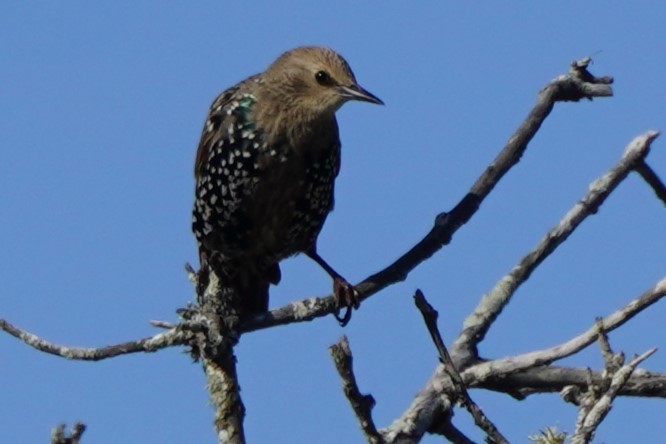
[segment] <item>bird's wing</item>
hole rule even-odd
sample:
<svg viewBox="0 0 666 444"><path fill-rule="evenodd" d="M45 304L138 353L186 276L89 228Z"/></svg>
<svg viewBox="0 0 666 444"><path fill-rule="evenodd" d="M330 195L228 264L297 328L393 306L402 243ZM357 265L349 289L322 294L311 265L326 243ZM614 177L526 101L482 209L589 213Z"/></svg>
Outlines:
<svg viewBox="0 0 666 444"><path fill-rule="evenodd" d="M215 99L210 108L202 133L198 147L196 156L194 173L197 178L203 174L205 166L209 160L212 151L217 146L224 144L230 146L234 145L228 140L235 135L233 133L238 129L236 128L229 133L229 128L231 124L235 124L240 120L244 120L245 116L243 114L247 112L248 104L242 100L247 99L248 95L244 94L245 86L250 82L255 81L256 75L224 91Z"/></svg>

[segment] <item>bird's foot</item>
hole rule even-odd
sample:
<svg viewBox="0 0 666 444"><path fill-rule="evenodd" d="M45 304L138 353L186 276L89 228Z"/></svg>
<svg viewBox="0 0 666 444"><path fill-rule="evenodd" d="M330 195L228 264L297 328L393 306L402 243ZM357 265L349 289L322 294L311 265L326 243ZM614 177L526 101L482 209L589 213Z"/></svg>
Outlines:
<svg viewBox="0 0 666 444"><path fill-rule="evenodd" d="M352 315L352 309L358 309L360 305L360 302L358 294L352 285L347 282L343 277L335 277L333 283L333 290L337 303L337 307L334 316L341 326L346 326L350 320ZM345 309L344 316L340 314L343 308Z"/></svg>

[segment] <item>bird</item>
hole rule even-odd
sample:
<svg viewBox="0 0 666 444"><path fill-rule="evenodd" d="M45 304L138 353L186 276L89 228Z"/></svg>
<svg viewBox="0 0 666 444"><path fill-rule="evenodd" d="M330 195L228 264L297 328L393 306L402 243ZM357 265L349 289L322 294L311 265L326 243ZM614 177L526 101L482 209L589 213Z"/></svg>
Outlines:
<svg viewBox="0 0 666 444"><path fill-rule="evenodd" d="M278 284L281 278L279 261L302 252L315 261L333 280L333 288L337 303L336 317L342 326L349 322L352 307L358 309L359 303L355 289L317 253L317 239L327 217L334 207L334 185L341 166L341 146L335 113L348 101L359 101L382 105L383 101L360 86L350 66L342 56L330 48L315 46L303 46L284 52L261 73L251 76L222 92L212 103L204 125L195 160L195 200L193 208L192 229L198 243L201 279L209 268L238 293L241 317L268 311L269 286Z"/></svg>

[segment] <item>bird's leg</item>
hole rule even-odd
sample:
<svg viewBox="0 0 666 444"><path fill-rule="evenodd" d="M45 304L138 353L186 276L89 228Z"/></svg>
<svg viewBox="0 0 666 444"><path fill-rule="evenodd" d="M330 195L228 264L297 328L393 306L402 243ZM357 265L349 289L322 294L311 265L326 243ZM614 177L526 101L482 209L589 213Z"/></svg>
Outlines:
<svg viewBox="0 0 666 444"><path fill-rule="evenodd" d="M360 305L359 299L354 287L350 284L335 270L316 252L315 246L306 251L307 256L313 260L325 270L333 280L333 289L338 305L336 313L334 315L342 327L350 321L352 313L352 308L358 309ZM344 315L340 317L340 309L344 306L346 309Z"/></svg>

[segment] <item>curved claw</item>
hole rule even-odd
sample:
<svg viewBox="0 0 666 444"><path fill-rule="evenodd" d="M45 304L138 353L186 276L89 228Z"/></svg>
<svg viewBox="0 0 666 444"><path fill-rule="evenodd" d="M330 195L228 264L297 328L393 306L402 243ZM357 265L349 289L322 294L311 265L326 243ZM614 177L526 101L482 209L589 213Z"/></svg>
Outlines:
<svg viewBox="0 0 666 444"><path fill-rule="evenodd" d="M344 327L349 323L352 315L352 309L359 309L360 303L357 293L352 285L342 278L335 278L333 288L335 296L337 300L337 309L334 315L339 324ZM341 308L346 308L344 315L340 317Z"/></svg>
<svg viewBox="0 0 666 444"><path fill-rule="evenodd" d="M344 315L340 317L340 314L341 310L339 306L334 314L334 316L342 328L343 327L347 325L351 319L352 313L352 309L348 306L345 311Z"/></svg>

